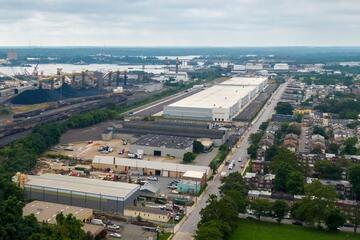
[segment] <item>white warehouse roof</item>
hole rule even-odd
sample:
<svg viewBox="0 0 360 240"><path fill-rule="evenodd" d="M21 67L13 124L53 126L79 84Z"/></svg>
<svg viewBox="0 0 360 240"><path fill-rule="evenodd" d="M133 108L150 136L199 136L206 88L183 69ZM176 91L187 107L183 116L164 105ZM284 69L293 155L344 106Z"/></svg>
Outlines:
<svg viewBox="0 0 360 240"><path fill-rule="evenodd" d="M188 178L201 179L203 178L204 174L203 172L195 171L194 171L188 170L190 171L186 171L183 175L182 177L184 178Z"/></svg>
<svg viewBox="0 0 360 240"><path fill-rule="evenodd" d="M109 156L95 156L93 160L93 164L105 164L114 165L114 157L115 159L115 165L122 166L128 166L134 168L143 168L163 170L168 171L181 172L185 172L189 170L195 171L199 171L205 173L209 176L210 170L211 169L207 166L188 165L165 162L157 162L153 161L141 160L125 158L121 158Z"/></svg>
<svg viewBox="0 0 360 240"><path fill-rule="evenodd" d="M44 174L39 176L35 175L27 175L27 181L24 186L31 185L31 187L42 187L49 188L66 190L71 191L84 192L92 194L117 197L122 198L127 198L140 189L139 185L119 182L105 181L103 180L93 179L63 175L51 174Z"/></svg>
<svg viewBox="0 0 360 240"><path fill-rule="evenodd" d="M229 108L233 106L239 102L239 100L246 96L253 90L257 87L253 86L234 86L216 85L206 89L172 104L168 105L170 107L184 107L201 108L205 108L209 109L214 108Z"/></svg>
<svg viewBox="0 0 360 240"><path fill-rule="evenodd" d="M243 86L258 86L262 84L265 84L267 80L267 77L234 77L230 79L220 83L220 85L226 85Z"/></svg>

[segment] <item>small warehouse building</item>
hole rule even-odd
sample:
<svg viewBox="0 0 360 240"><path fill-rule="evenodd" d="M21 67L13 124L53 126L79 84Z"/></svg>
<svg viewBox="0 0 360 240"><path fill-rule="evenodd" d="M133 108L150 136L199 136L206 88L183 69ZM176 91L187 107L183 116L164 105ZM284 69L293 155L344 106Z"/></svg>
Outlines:
<svg viewBox="0 0 360 240"><path fill-rule="evenodd" d="M125 208L124 215L125 217L129 217L135 219L139 217L144 220L151 221L161 222L166 223L167 221L168 223L171 218L170 214L165 210L161 210L160 208L140 207L132 206L134 207L129 207Z"/></svg>
<svg viewBox="0 0 360 240"><path fill-rule="evenodd" d="M120 172L128 174L134 173L142 175L153 176L151 175L158 176L177 178L181 178L185 172L190 171L199 171L204 173L205 179L209 178L210 172L210 168L207 166L202 166L192 165L180 164L165 162L160 162L141 160L125 158L121 158L109 156L95 156L92 163L92 168L97 169L104 170L109 169L115 172Z"/></svg>
<svg viewBox="0 0 360 240"><path fill-rule="evenodd" d="M140 185L134 184L108 181L63 175L49 174L44 174L39 176L31 175L27 175L25 182L23 186L26 199L33 199L43 201L63 204L99 210L105 212L109 212L123 214L125 206L133 205L139 194Z"/></svg>
<svg viewBox="0 0 360 240"><path fill-rule="evenodd" d="M139 138L135 143L131 144L129 148L129 152L134 153L141 151L146 155L155 156L169 156L177 158L182 159L185 153L193 151L193 145L194 139L189 137L185 137L165 135L160 135L148 134Z"/></svg>
<svg viewBox="0 0 360 240"><path fill-rule="evenodd" d="M186 171L182 176L182 179L187 180L193 181L198 183L202 186L205 185L206 181L206 177L204 173L205 172L198 171L194 171L188 170L190 171Z"/></svg>
<svg viewBox="0 0 360 240"><path fill-rule="evenodd" d="M43 222L51 224L56 224L56 218L57 214L62 213L66 216L67 215L71 214L78 220L84 223L83 227L82 227L85 232L89 232L92 236L96 236L100 234L104 230L103 226L87 224L87 222L90 222L93 217L93 210L89 208L85 208L72 206L68 205L54 203L35 200L27 204L23 208L23 216L27 216L33 214L36 218L38 222Z"/></svg>

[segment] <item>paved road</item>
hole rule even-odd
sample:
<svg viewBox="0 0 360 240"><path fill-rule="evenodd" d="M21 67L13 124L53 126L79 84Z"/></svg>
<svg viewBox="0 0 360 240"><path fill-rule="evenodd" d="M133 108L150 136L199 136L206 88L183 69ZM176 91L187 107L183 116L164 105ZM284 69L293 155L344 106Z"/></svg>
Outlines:
<svg viewBox="0 0 360 240"><path fill-rule="evenodd" d="M237 171L241 170L240 166L242 165L246 166L248 162L247 148L249 147L248 139L251 134L256 132L263 121L267 121L273 113L275 107L286 87L288 83L284 83L278 88L268 102L259 113L257 117L253 121L248 129L244 134L241 139L241 144L230 157L230 160L235 160L236 163L234 169L230 171L226 167L222 170L226 172ZM206 205L206 202L211 194L219 195L219 188L221 184L219 173L213 177L215 178L208 183L208 187L205 192L203 196L198 201L195 205L193 210L177 231L172 239L175 240L183 240L192 239L196 231L198 222L200 221L200 212L202 208ZM238 158L242 160L242 162L238 162Z"/></svg>

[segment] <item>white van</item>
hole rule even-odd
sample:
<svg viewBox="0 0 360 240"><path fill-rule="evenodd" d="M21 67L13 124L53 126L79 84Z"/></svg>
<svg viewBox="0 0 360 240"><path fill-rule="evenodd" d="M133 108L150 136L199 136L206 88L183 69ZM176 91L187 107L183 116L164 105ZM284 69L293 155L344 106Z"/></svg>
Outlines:
<svg viewBox="0 0 360 240"><path fill-rule="evenodd" d="M96 225L100 225L105 226L105 225L101 219L92 219L90 223Z"/></svg>

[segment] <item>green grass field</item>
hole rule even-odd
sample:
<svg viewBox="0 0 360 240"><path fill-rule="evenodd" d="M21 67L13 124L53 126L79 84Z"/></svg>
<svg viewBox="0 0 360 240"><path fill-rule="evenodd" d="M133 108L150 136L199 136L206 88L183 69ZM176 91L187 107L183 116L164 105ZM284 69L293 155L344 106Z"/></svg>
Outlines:
<svg viewBox="0 0 360 240"><path fill-rule="evenodd" d="M240 220L237 228L229 240L360 240L360 234L356 235L351 233L334 232L328 232L315 229L300 227L302 226L288 225L281 225L270 223L260 222L253 220Z"/></svg>

